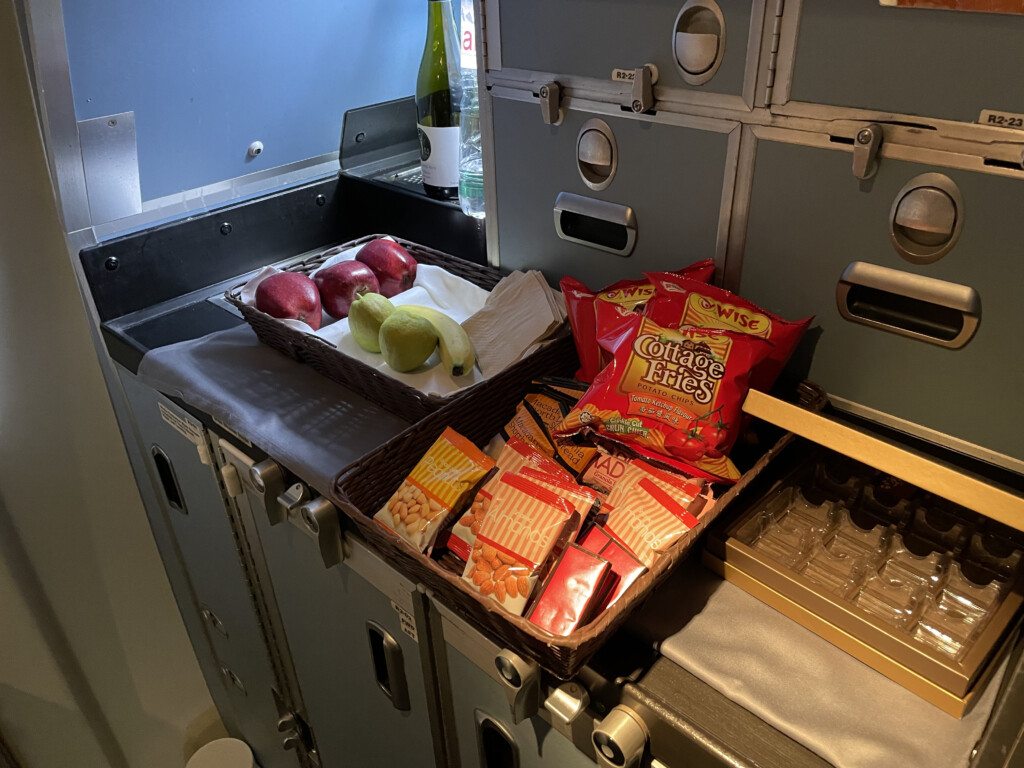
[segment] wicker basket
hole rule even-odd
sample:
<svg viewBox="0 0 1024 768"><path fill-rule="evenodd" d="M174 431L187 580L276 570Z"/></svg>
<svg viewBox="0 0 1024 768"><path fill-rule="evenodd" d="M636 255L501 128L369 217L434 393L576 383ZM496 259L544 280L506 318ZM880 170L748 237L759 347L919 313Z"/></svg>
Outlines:
<svg viewBox="0 0 1024 768"><path fill-rule="evenodd" d="M247 323L252 327L260 341L295 360L308 365L325 377L348 388L409 422L415 422L465 394L487 384L489 380L448 396L429 395L405 384L341 352L331 343L316 335L297 330L241 301L240 296L244 282L226 291L225 299L239 310ZM472 263L400 238L392 238L408 250L418 263L437 266L482 288L491 291L503 276L497 269ZM338 251L358 246L385 235L370 235L320 253L289 267L288 271L310 274ZM523 364L525 359L499 375L505 376Z"/></svg>
<svg viewBox="0 0 1024 768"><path fill-rule="evenodd" d="M380 509L447 425L482 446L490 440L511 418L527 387L508 385L484 398L474 393L432 414L337 474L333 486L334 500L369 546L408 577L426 586L452 611L493 638L496 642L536 661L541 667L562 680L573 677L616 629L621 626L684 557L702 530L751 482L794 437L785 433L718 501L702 519L701 525L687 534L625 593L617 603L589 624L567 637L553 637L523 618L506 612L498 604L467 588L461 578L372 522L372 516ZM806 383L799 386L796 401L808 409L821 410L827 399L817 386ZM575 351L567 354L558 368L543 373L557 375L576 369Z"/></svg>

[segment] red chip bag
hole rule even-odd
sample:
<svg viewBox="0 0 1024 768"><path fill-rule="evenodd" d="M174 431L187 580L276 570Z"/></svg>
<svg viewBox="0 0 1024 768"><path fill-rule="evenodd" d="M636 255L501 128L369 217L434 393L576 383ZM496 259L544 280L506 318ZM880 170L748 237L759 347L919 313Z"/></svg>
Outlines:
<svg viewBox="0 0 1024 768"><path fill-rule="evenodd" d="M602 351L597 341L596 302L603 301L618 305L632 311L654 296L654 287L648 279L625 280L617 282L599 291L592 291L577 279L566 276L559 282L566 304L567 312L581 365L575 378L590 383L609 360L602 358ZM705 259L680 270L666 274L683 275L700 282L712 280L715 268L712 259Z"/></svg>
<svg viewBox="0 0 1024 768"><path fill-rule="evenodd" d="M702 477L733 483L739 477L738 471L726 455L738 436L742 403L748 391L751 370L771 352L771 344L759 338L734 332L688 326L675 330L661 327L644 316L609 307L601 309L599 342L615 356L563 422L556 435L590 433L626 445L639 454ZM700 432L714 418L714 431Z"/></svg>
<svg viewBox="0 0 1024 768"><path fill-rule="evenodd" d="M771 341L773 347L767 359L757 366L751 377L751 388L766 391L770 389L813 319L809 317L799 321L787 321L726 290L672 273L644 273L655 287L655 295L647 303L644 314L660 326L671 328L690 326L724 329L749 334Z"/></svg>

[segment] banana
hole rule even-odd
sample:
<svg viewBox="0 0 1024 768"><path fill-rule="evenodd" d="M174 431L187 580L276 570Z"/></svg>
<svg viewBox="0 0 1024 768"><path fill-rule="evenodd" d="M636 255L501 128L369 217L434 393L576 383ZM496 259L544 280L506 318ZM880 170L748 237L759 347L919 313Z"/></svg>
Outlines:
<svg viewBox="0 0 1024 768"><path fill-rule="evenodd" d="M470 372L475 363L475 354L471 341L462 326L449 316L433 308L416 305L400 305L395 309L406 311L429 321L438 335L439 353L444 366L453 377L458 377Z"/></svg>

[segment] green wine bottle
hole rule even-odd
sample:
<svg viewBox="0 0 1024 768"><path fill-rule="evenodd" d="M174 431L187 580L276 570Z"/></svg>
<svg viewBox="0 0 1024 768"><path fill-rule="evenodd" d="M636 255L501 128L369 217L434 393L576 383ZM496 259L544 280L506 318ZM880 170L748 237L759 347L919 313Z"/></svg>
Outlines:
<svg viewBox="0 0 1024 768"><path fill-rule="evenodd" d="M428 20L426 41L417 79L416 92L417 117L421 156L421 166L424 188L429 197L444 200L457 200L459 177L459 112L461 99L455 29L450 0L428 0Z"/></svg>

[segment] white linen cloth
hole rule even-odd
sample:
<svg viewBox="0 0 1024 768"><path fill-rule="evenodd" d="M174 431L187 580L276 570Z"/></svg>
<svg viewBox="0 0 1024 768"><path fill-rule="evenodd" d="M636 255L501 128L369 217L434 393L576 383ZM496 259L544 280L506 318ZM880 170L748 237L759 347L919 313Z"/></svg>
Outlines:
<svg viewBox="0 0 1024 768"><path fill-rule="evenodd" d="M926 766L930 768L965 768L991 712L1006 666L1005 660L962 721L948 715L764 603L702 567L698 555L687 559L642 609L629 620L629 631L656 645L660 653L839 768L891 768L895 766Z"/></svg>

